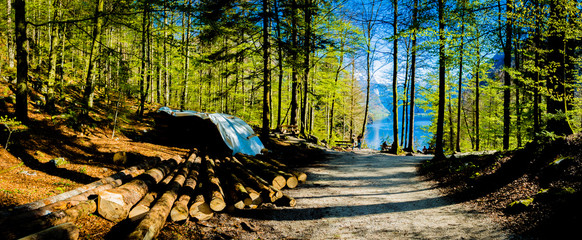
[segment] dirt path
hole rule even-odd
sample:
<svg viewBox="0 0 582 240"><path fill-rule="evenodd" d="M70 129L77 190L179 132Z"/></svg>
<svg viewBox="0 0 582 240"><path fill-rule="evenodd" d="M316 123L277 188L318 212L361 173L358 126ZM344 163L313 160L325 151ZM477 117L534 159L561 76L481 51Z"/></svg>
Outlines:
<svg viewBox="0 0 582 240"><path fill-rule="evenodd" d="M363 150L351 153L330 152L331 157L320 166L305 169L310 180L299 188L285 191L297 200L297 206L293 208L280 208L249 211L249 218L258 219L259 225L265 225L271 230L260 233L261 239L411 239L506 239L512 237L503 231L485 215L472 211L461 204L455 204L443 197L431 183L423 181L416 174L416 164L428 157L415 157L395 156ZM256 238L255 233L242 238Z"/></svg>

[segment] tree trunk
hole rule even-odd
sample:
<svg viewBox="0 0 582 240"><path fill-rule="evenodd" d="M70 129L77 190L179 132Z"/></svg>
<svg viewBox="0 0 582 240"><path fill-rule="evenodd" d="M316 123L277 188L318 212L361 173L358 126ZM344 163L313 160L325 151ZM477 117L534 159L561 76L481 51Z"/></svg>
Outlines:
<svg viewBox="0 0 582 240"><path fill-rule="evenodd" d="M281 198L274 202L277 206L295 207L296 205L296 200L292 197L289 196L285 194L283 194L283 196Z"/></svg>
<svg viewBox="0 0 582 240"><path fill-rule="evenodd" d="M445 102L445 74L446 68L445 41L444 24L445 26L444 17L444 0L438 0L438 7L439 29L439 69L438 102L437 123L436 142L435 153L435 157L440 158L444 158L443 147L444 120Z"/></svg>
<svg viewBox="0 0 582 240"><path fill-rule="evenodd" d="M98 0L94 16L93 23L93 28L91 45L87 64L85 80L85 87L83 97L83 102L85 109L85 114L88 114L88 111L93 107L94 91L95 79L93 75L94 62L98 54L99 44L97 44L97 40L100 39L103 22L101 16L104 10L104 0Z"/></svg>
<svg viewBox="0 0 582 240"><path fill-rule="evenodd" d="M154 187L154 189L147 193L138 203L133 206L128 215L128 218L133 221L140 220L149 212L150 208L158 196L165 191L167 186L177 173L177 169L172 172L172 173L167 175L163 180Z"/></svg>
<svg viewBox="0 0 582 240"><path fill-rule="evenodd" d="M508 19L506 20L506 24L504 54L504 69L505 67L504 76L504 114L503 127L504 125L503 138L503 149L505 150L509 149L510 132L511 114L510 108L511 94L510 90L511 84L511 77L508 70L511 66L511 60L512 38L512 27L511 20L509 19L512 12L512 0L508 0L506 6L506 15Z"/></svg>
<svg viewBox="0 0 582 240"><path fill-rule="evenodd" d="M188 159L179 170L173 180L169 183L168 188L158 200L145 217L139 224L133 232L129 234L128 239L152 239L157 236L164 225L174 203L178 195L178 193L185 181L190 168L194 161L195 157L189 157Z"/></svg>
<svg viewBox="0 0 582 240"><path fill-rule="evenodd" d="M479 151L480 147L480 125L479 127L480 119L480 111L479 113L480 105L480 72L481 72L480 67L481 60L480 53L480 49L478 46L477 51L477 56L479 56L477 60L475 83L475 151Z"/></svg>
<svg viewBox="0 0 582 240"><path fill-rule="evenodd" d="M195 218L199 221L202 221L207 220L213 217L214 213L207 202L203 194L198 194L194 199L194 201L190 207L189 209L189 213L191 217ZM202 187L202 184L199 184L199 188Z"/></svg>
<svg viewBox="0 0 582 240"><path fill-rule="evenodd" d="M189 212L188 204L193 197L196 197L195 192L197 188L199 181L199 174L201 163L201 158L197 156L193 156L195 157L193 166L186 180L182 189L182 194L175 203L170 213L170 219L175 222L180 221L186 220L188 218Z"/></svg>
<svg viewBox="0 0 582 240"><path fill-rule="evenodd" d="M257 155L257 157L259 157L265 162L269 163L281 171L290 173L294 175L299 183L305 183L307 176L305 173L294 170L290 168L286 165L272 158L264 156L265 155Z"/></svg>
<svg viewBox="0 0 582 240"><path fill-rule="evenodd" d="M308 84L310 69L311 40L311 34L312 29L311 22L311 12L312 4L311 0L305 0L305 19L306 29L304 39L305 42L304 45L305 56L304 61L303 89L303 98L301 112L301 123L300 134L304 136L307 135L305 131L307 126L307 116L308 88Z"/></svg>
<svg viewBox="0 0 582 240"><path fill-rule="evenodd" d="M245 158L251 161L255 164L262 167L264 169L268 169L273 172L284 177L286 184L285 186L289 188L295 188L298 184L299 181L295 175L285 171L266 161L263 161L255 157L251 156L242 156L242 154L238 154L239 158Z"/></svg>
<svg viewBox="0 0 582 240"><path fill-rule="evenodd" d="M44 230L27 236L20 239L23 240L42 240L47 239L45 240L55 239L70 240L74 240L78 239L79 235L79 231L78 227L71 223L64 223Z"/></svg>
<svg viewBox="0 0 582 240"><path fill-rule="evenodd" d="M274 0L274 14L276 26L277 38L278 61L278 70L279 68L278 75L278 98L277 121L277 129L282 124L281 121L282 97L282 92L283 70L283 56L282 51L283 53L282 47L281 28L279 18L279 11L278 6L280 0Z"/></svg>
<svg viewBox="0 0 582 240"><path fill-rule="evenodd" d="M244 182L246 186L250 187L259 191L264 198L264 199L268 199L273 202L282 197L282 192L279 190L273 187L266 181L262 178L253 174L247 168L243 167L244 165L234 157L230 158L227 158L226 162L228 169L239 174L239 176Z"/></svg>
<svg viewBox="0 0 582 240"><path fill-rule="evenodd" d="M343 70L344 52L345 43L347 36L347 32L348 31L344 30L342 31L342 35L340 38L340 56L337 69L336 70L335 74L334 85L337 85L342 68ZM329 125L328 140L328 144L331 140L334 127L334 114L336 98L336 91L335 86L332 92L332 101L330 110Z"/></svg>
<svg viewBox="0 0 582 240"><path fill-rule="evenodd" d="M292 43L291 50L291 57L292 61L291 65L292 69L292 78L291 99L291 103L290 109L291 107L290 120L290 125L297 125L297 120L298 104L297 100L298 84L297 73L298 57L297 48L298 50L297 29L297 4L296 0L291 0L291 6L292 10L291 23L292 27L291 32L291 39Z"/></svg>
<svg viewBox="0 0 582 240"><path fill-rule="evenodd" d="M457 108L457 123L455 147L455 152L461 152L460 148L461 122L462 97L462 91L463 69L464 45L465 24L464 17L466 5L466 1L462 0L461 11L461 34L460 36L461 40L460 44L459 75L458 85Z"/></svg>
<svg viewBox="0 0 582 240"><path fill-rule="evenodd" d="M45 111L50 113L54 111L55 104L54 95L56 78L57 52L56 48L59 46L59 26L55 23L51 23L51 32L50 37L51 39L49 49L49 71L47 83L46 98L45 107ZM59 0L55 0L52 6L54 10L53 17L52 19L54 22L59 21L60 2Z"/></svg>
<svg viewBox="0 0 582 240"><path fill-rule="evenodd" d="M15 13L15 35L17 70L16 101L15 112L19 121L24 122L28 122L28 102L27 98L28 94L28 89L27 85L28 79L28 54L26 46L27 46L27 29L25 0L14 0L13 5Z"/></svg>
<svg viewBox="0 0 582 240"><path fill-rule="evenodd" d="M214 160L207 156L205 156L204 161L206 169L207 179L207 184L206 185L210 202L209 204L211 209L216 212L222 211L226 207L226 203L224 199L224 192L221 186L221 183L215 172L215 165Z"/></svg>
<svg viewBox="0 0 582 240"><path fill-rule="evenodd" d="M261 136L265 140L269 138L270 128L270 64L270 42L269 38L270 34L269 23L270 25L269 16L269 8L270 0L262 0L263 14L263 91L262 126Z"/></svg>
<svg viewBox="0 0 582 240"><path fill-rule="evenodd" d="M68 209L56 211L46 215L32 219L29 219L25 222L17 221L13 221L3 224L0 233L8 239L16 239L32 232L35 232L61 224L68 222L74 222L81 218L86 216L96 211L96 203L94 199L84 201Z"/></svg>
<svg viewBox="0 0 582 240"><path fill-rule="evenodd" d="M181 96L180 107L181 111L186 109L187 94L188 90L189 72L189 50L190 28L190 16L189 12L188 12L183 15L183 19L186 19L186 30L184 31L183 38L184 42L183 42L184 64L183 87ZM192 1L188 0L186 2L187 6L190 6L191 2Z"/></svg>
<svg viewBox="0 0 582 240"><path fill-rule="evenodd" d="M392 102L393 110L393 134L394 140L392 144L391 151L393 153L398 154L400 150L400 145L398 139L398 100L397 89L398 77L397 79L398 71L398 37L396 37L398 33L398 1L394 0L393 4L394 10L393 35L394 35L393 50L393 63L392 90L393 104Z"/></svg>
<svg viewBox="0 0 582 240"><path fill-rule="evenodd" d="M245 167L252 171L253 173L258 174L262 178L268 181L270 181L270 185L274 187L275 189L279 190L286 186L287 181L283 175L270 169L268 166L260 164L241 154L237 154L237 159L243 163Z"/></svg>
<svg viewBox="0 0 582 240"><path fill-rule="evenodd" d="M169 62L167 46L168 36L168 32L167 28L168 26L167 11L166 13L167 7L166 2L164 2L164 10L163 14L164 22L164 31L163 48L164 70L164 82L163 86L164 90L164 105L166 106L170 106L170 93L169 72Z"/></svg>
<svg viewBox="0 0 582 240"><path fill-rule="evenodd" d="M414 128L415 100L415 96L416 58L416 49L417 41L416 36L418 29L418 0L414 0L413 16L412 20L413 24L413 29L411 49L411 62L410 95L410 108L409 112L410 116L409 119L410 123L409 124L408 147L408 151L414 152Z"/></svg>
<svg viewBox="0 0 582 240"><path fill-rule="evenodd" d="M164 161L157 167L149 170L141 176L115 189L103 191L98 197L98 211L101 216L111 221L117 222L127 218L130 210L153 186L158 183L178 165L184 160L178 156L177 159L172 159Z"/></svg>
<svg viewBox="0 0 582 240"><path fill-rule="evenodd" d="M8 67L13 68L14 68L14 62L15 58L14 49L15 39L13 35L14 35L14 30L16 30L12 28L12 0L7 0L7 14L6 27L7 25L6 31L7 41L6 39L7 44L8 62Z"/></svg>
<svg viewBox="0 0 582 240"><path fill-rule="evenodd" d="M562 29L559 22L565 18L564 7L559 5L554 1L550 1L550 28L549 30L551 34L548 38L549 53L547 55L548 64L555 67L550 71L546 85L549 95L547 99L547 113L552 116L546 123L548 131L553 132L558 135L567 135L573 133L569 124L566 116L568 103L569 93L566 89L566 72L568 68L573 66L566 66L566 53L567 47L566 30Z"/></svg>

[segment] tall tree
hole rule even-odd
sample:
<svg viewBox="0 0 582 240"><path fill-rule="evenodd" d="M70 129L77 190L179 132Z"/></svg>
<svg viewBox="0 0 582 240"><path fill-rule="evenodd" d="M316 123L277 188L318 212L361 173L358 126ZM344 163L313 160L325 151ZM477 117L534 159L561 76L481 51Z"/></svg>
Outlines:
<svg viewBox="0 0 582 240"><path fill-rule="evenodd" d="M283 46L281 32L281 24L279 16L279 0L274 0L274 13L273 13L276 26L277 45L278 63L278 94L277 123L278 128L281 124L282 96L283 70Z"/></svg>
<svg viewBox="0 0 582 240"><path fill-rule="evenodd" d="M569 18L575 17L568 14L568 7L566 1L558 0L549 1L549 17L548 21L550 26L549 31L549 35L547 39L549 48L547 56L548 64L553 67L550 71L546 85L549 96L547 99L547 112L550 116L547 123L547 130L558 135L567 135L573 133L568 121L566 115L568 108L568 99L571 98L569 87L566 80L567 76L567 71L574 66L567 66L567 51L569 42L566 36L568 27Z"/></svg>
<svg viewBox="0 0 582 240"><path fill-rule="evenodd" d="M13 35L14 31L12 27L12 0L7 0L7 18L6 23L8 27L7 26L6 38L7 36L7 41L8 65L11 68L15 67L14 66L14 56L15 58L14 51L14 42L15 40Z"/></svg>
<svg viewBox="0 0 582 240"><path fill-rule="evenodd" d="M298 88L298 52L298 37L297 6L297 0L291 0L291 61L291 65L292 71L291 75L292 83L291 91L290 116L290 125L297 125L298 99L297 100Z"/></svg>
<svg viewBox="0 0 582 240"><path fill-rule="evenodd" d="M457 127L456 132L457 130L456 140L455 151L460 152L460 146L461 124L461 120L462 98L462 91L463 69L464 42L465 28L465 22L466 0L460 0L461 2L459 6L461 13L461 24L460 43L459 50L460 48L459 57L459 76L458 85L457 108Z"/></svg>
<svg viewBox="0 0 582 240"><path fill-rule="evenodd" d="M398 0L393 0L394 17L393 22L393 32L394 36L393 47L393 74L392 79L393 79L392 83L393 111L393 135L394 139L392 144L391 151L396 154L400 151L400 146L398 140L398 97L397 93L398 73Z"/></svg>
<svg viewBox="0 0 582 240"><path fill-rule="evenodd" d="M411 55L411 65L410 90L409 123L408 146L407 151L414 152L414 125L415 103L415 86L416 68L417 46L417 33L419 29L418 16L418 0L414 0L413 4L412 27L412 32Z"/></svg>
<svg viewBox="0 0 582 240"><path fill-rule="evenodd" d="M311 0L305 0L305 6L304 12L305 16L305 24L306 28L304 38L304 45L303 50L305 51L304 62L303 88L303 98L301 110L301 122L302 120L300 131L301 135L305 135L305 131L307 123L307 111L308 93L309 89L308 86L310 71L310 65L311 45L312 25L311 21L312 19L312 8L313 8Z"/></svg>
<svg viewBox="0 0 582 240"><path fill-rule="evenodd" d="M436 140L435 153L435 157L440 158L444 157L443 138L444 131L445 97L445 87L446 89L445 80L446 65L445 44L445 34L444 30L445 26L444 13L444 0L438 0L438 26L439 30L438 33L439 39L438 43L439 47L439 68L438 101L437 124Z"/></svg>
<svg viewBox="0 0 582 240"><path fill-rule="evenodd" d="M511 77L509 71L511 67L511 60L512 38L512 30L513 26L511 23L511 17L513 5L512 0L507 0L506 5L506 12L505 33L504 56L504 96L503 110L504 114L503 121L503 149L506 150L509 148L511 116L510 105L511 97L511 93L510 89L511 85Z"/></svg>
<svg viewBox="0 0 582 240"><path fill-rule="evenodd" d="M17 71L16 102L16 107L15 109L17 118L23 122L28 122L28 100L27 102L28 89L27 85L28 79L28 54L26 46L27 44L27 34L26 11L26 4L25 0L14 0L13 4L15 15L15 37L16 53Z"/></svg>
<svg viewBox="0 0 582 240"><path fill-rule="evenodd" d="M180 101L180 109L186 109L186 103L188 95L189 81L189 77L190 55L190 29L191 25L190 20L190 11L184 11L183 18L187 27L184 30L182 40L183 38L183 49L182 51L184 59L183 84ZM186 0L186 6L191 6L191 0Z"/></svg>
<svg viewBox="0 0 582 240"><path fill-rule="evenodd" d="M47 85L46 96L45 111L52 112L55 106L54 94L56 81L57 72L57 48L59 45L59 26L55 23L59 21L59 14L61 6L60 0L54 0L53 5L53 14L52 19L53 23L51 25L50 35L49 60L49 71Z"/></svg>
<svg viewBox="0 0 582 240"><path fill-rule="evenodd" d="M270 121L269 117L270 107L270 47L270 42L269 38L270 34L269 23L270 25L269 17L270 15L269 10L270 0L262 0L263 14L263 101L262 124L262 135L263 139L267 139L269 135L270 129Z"/></svg>
<svg viewBox="0 0 582 240"><path fill-rule="evenodd" d="M370 87L371 81L373 77L373 63L375 60L375 55L376 47L374 43L375 39L375 31L376 25L378 21L382 1L373 0L367 4L370 6L366 6L365 1L361 1L362 13L360 21L362 25L363 32L365 44L364 48L365 52L366 89L365 103L361 134L362 136L365 135L369 109L370 93Z"/></svg>
<svg viewBox="0 0 582 240"><path fill-rule="evenodd" d="M93 28L91 38L89 57L87 61L87 65L85 79L85 87L83 97L83 102L85 109L86 114L93 106L94 93L95 81L93 74L94 63L99 49L99 45L96 41L100 38L102 29L103 21L101 16L104 10L104 0L98 0L96 4L95 12L93 18Z"/></svg>

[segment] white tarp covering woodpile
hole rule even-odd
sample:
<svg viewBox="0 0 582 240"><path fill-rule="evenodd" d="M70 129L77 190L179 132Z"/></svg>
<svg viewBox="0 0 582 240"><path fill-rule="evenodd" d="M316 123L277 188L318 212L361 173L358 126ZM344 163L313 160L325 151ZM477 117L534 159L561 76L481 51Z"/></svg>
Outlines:
<svg viewBox="0 0 582 240"><path fill-rule="evenodd" d="M197 117L203 120L210 120L215 125L223 140L225 145L232 150L232 155L239 153L250 155L255 155L260 154L264 146L258 137L250 126L240 118L231 115L220 113L205 113L187 110L179 111L181 110L173 110L167 107L161 107L158 112L162 112L176 118L185 117ZM197 124L194 120L191 124ZM196 126L192 126L192 127L196 128Z"/></svg>

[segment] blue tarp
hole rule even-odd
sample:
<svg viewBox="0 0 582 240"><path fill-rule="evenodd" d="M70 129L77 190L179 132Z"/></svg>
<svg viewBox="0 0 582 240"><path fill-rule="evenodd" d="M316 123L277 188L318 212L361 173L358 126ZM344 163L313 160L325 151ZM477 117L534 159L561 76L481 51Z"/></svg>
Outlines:
<svg viewBox="0 0 582 240"><path fill-rule="evenodd" d="M264 146L258 137L250 126L240 118L231 115L219 113L207 113L185 110L186 111L173 110L167 107L161 107L157 112L164 112L174 117L193 116L198 117L204 120L210 120L217 128L224 142L233 152L232 154L241 153L251 155L255 155L260 154Z"/></svg>

